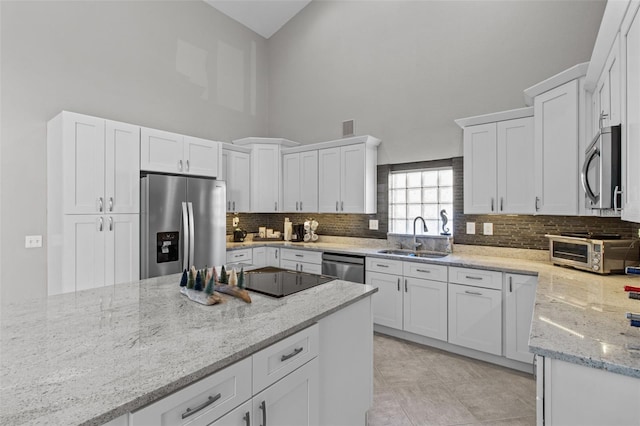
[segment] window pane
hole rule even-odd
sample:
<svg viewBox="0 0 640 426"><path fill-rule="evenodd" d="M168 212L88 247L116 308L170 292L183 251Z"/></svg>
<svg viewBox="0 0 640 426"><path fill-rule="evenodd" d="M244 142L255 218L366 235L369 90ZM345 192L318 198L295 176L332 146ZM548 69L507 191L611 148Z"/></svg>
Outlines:
<svg viewBox="0 0 640 426"><path fill-rule="evenodd" d="M437 194L439 189L435 188L426 188L422 190L422 199L423 203L437 203L438 201Z"/></svg>
<svg viewBox="0 0 640 426"><path fill-rule="evenodd" d="M436 204L423 204L422 213L423 218L428 219L437 219L439 218L439 214L438 205Z"/></svg>
<svg viewBox="0 0 640 426"><path fill-rule="evenodd" d="M393 205L393 207L392 218L397 219L402 219L406 218L406 206L405 204L401 204L399 205Z"/></svg>
<svg viewBox="0 0 640 426"><path fill-rule="evenodd" d="M439 185L442 186L452 186L453 184L453 176L452 169L448 169L444 170L440 170L438 171L439 177Z"/></svg>
<svg viewBox="0 0 640 426"><path fill-rule="evenodd" d="M407 202L410 203L419 203L422 201L421 198L421 190L419 189L408 189L407 192Z"/></svg>
<svg viewBox="0 0 640 426"><path fill-rule="evenodd" d="M437 186L438 184L438 171L424 171L422 174L422 181L423 186L427 187L430 186Z"/></svg>
<svg viewBox="0 0 640 426"><path fill-rule="evenodd" d="M440 196L439 201L442 203L452 203L453 199L453 191L452 187L440 187L439 190Z"/></svg>
<svg viewBox="0 0 640 426"><path fill-rule="evenodd" d="M436 220L427 220L426 222L428 229L429 230L428 235L438 235L440 234L440 230L438 226L438 221Z"/></svg>
<svg viewBox="0 0 640 426"><path fill-rule="evenodd" d="M392 177L392 188L404 188L406 185L406 174L404 173L395 173L391 175Z"/></svg>
<svg viewBox="0 0 640 426"><path fill-rule="evenodd" d="M390 223L392 223L392 231L390 232L404 234L408 233L407 230L407 221L405 220L394 220Z"/></svg>
<svg viewBox="0 0 640 426"><path fill-rule="evenodd" d="M406 203L406 190L404 189L394 189L396 190L392 190L391 201L391 202L396 204L399 203Z"/></svg>
<svg viewBox="0 0 640 426"><path fill-rule="evenodd" d="M417 188L421 187L421 174L422 173L418 172L407 173L407 187L410 188Z"/></svg>
<svg viewBox="0 0 640 426"><path fill-rule="evenodd" d="M421 210L422 205L420 204L409 204L407 207L407 218L412 219L416 218L417 216L421 216L422 212Z"/></svg>

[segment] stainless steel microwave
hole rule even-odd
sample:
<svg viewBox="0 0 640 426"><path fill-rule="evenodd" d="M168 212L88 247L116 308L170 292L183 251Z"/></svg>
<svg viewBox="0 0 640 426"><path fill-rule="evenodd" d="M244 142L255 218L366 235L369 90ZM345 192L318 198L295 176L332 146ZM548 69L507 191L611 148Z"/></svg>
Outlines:
<svg viewBox="0 0 640 426"><path fill-rule="evenodd" d="M580 177L586 196L587 207L593 209L616 209L621 208L621 125L602 128L590 144L585 153L585 158L582 168Z"/></svg>
<svg viewBox="0 0 640 426"><path fill-rule="evenodd" d="M595 238L553 235L546 235L549 239L549 245L550 259L553 264L570 267L600 274L607 274L624 273L625 266L634 266L639 264L640 254L637 241L629 239L607 239L603 237Z"/></svg>

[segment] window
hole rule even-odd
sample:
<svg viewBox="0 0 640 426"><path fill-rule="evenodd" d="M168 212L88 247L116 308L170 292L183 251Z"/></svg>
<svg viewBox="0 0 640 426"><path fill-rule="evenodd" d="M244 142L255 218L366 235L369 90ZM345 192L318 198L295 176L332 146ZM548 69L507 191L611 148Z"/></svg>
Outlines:
<svg viewBox="0 0 640 426"><path fill-rule="evenodd" d="M413 234L413 221L418 216L422 216L427 224L428 232L424 233L421 224L416 224L416 235L440 235L442 231L442 221L440 215L441 210L446 210L448 220L447 227L452 234L453 226L453 172L451 167L444 168L398 171L389 173L389 232L400 234Z"/></svg>

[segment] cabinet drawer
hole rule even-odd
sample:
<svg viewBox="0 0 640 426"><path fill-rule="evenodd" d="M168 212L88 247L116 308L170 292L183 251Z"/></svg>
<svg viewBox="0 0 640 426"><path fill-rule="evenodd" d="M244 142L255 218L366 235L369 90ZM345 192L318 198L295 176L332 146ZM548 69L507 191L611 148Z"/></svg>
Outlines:
<svg viewBox="0 0 640 426"><path fill-rule="evenodd" d="M281 249L281 260L288 260L298 262L302 262L320 264L322 263L322 252L302 250L288 249Z"/></svg>
<svg viewBox="0 0 640 426"><path fill-rule="evenodd" d="M280 268L295 271L305 272L307 273L321 275L322 273L322 265L318 264L303 262L298 262L290 260L286 260L282 259L280 263Z"/></svg>
<svg viewBox="0 0 640 426"><path fill-rule="evenodd" d="M403 274L403 261L392 260L380 258L370 257L366 257L366 272L377 272L389 274L399 275Z"/></svg>
<svg viewBox="0 0 640 426"><path fill-rule="evenodd" d="M293 371L318 355L319 333L317 324L314 325L282 340L268 347L253 355L253 393L256 394Z"/></svg>
<svg viewBox="0 0 640 426"><path fill-rule="evenodd" d="M250 357L239 362L197 382L146 407L130 414L130 426L147 425L169 426L190 424L188 426L207 425L243 402L251 398L252 394L252 362Z"/></svg>
<svg viewBox="0 0 640 426"><path fill-rule="evenodd" d="M467 268L453 267L449 267L449 282L452 283L462 284L471 286L495 289L500 290L502 289L502 272L484 270Z"/></svg>
<svg viewBox="0 0 640 426"><path fill-rule="evenodd" d="M228 251L226 255L226 259L227 263L236 263L240 262L251 263L252 257L252 248L242 249Z"/></svg>
<svg viewBox="0 0 640 426"><path fill-rule="evenodd" d="M412 262L403 262L403 275L406 277L419 278L432 280L446 282L448 276L447 272L448 268L447 266Z"/></svg>

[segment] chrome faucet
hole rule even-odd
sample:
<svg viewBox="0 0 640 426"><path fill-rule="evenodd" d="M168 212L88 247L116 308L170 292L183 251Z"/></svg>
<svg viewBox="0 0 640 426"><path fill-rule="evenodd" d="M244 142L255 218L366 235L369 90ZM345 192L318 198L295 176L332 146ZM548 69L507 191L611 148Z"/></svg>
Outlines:
<svg viewBox="0 0 640 426"><path fill-rule="evenodd" d="M423 226L423 228L424 232L428 232L428 229L425 221L423 217L419 216L418 216L414 219L413 228L413 248L414 250L421 246L423 244L421 243L417 243L416 240L416 222L421 219Z"/></svg>

